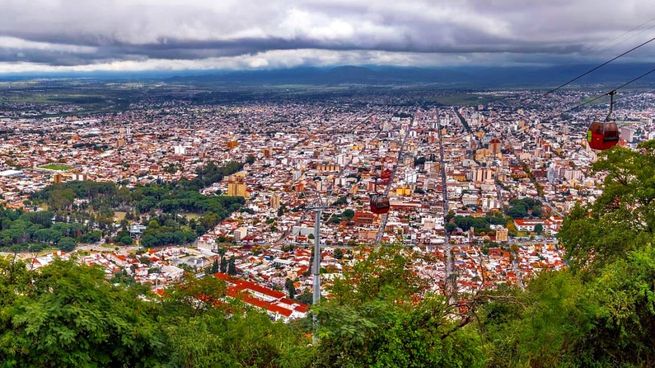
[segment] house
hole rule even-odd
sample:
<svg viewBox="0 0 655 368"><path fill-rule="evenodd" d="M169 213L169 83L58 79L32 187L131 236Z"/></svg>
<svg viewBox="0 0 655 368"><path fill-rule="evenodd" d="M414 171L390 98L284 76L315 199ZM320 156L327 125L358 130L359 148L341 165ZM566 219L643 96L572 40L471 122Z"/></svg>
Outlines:
<svg viewBox="0 0 655 368"><path fill-rule="evenodd" d="M531 232L535 231L535 227L540 224L543 228L544 222L544 221L540 219L516 219L515 218L514 223L518 231L524 231Z"/></svg>

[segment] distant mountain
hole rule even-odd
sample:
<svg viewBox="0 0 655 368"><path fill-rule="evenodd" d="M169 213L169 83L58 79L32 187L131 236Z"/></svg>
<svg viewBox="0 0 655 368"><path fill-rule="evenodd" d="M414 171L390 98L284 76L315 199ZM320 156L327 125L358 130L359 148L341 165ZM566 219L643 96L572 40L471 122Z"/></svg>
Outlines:
<svg viewBox="0 0 655 368"><path fill-rule="evenodd" d="M37 78L81 78L107 80L154 80L178 83L244 85L329 85L352 84L377 85L424 84L446 87L471 88L536 87L544 88L556 86L590 69L594 65L576 64L578 65L536 66L472 66L429 68L373 66L340 66L331 68L311 67L302 67L283 69L231 71L166 71L115 73L111 72L89 73L0 75L0 80L15 80ZM652 68L652 64L611 64L577 81L575 85L586 86L598 84L610 85L618 85L635 77ZM648 86L655 85L655 74L635 84L635 86Z"/></svg>
<svg viewBox="0 0 655 368"><path fill-rule="evenodd" d="M301 68L213 73L200 73L196 75L176 76L168 81L214 83L261 84L297 84L320 85L353 84L367 84L374 85L418 83L457 87L549 87L556 86L590 69L594 65L560 65L544 67L457 67L429 68L362 66L342 66L331 68ZM587 86L597 84L620 84L653 68L652 64L616 64L607 66L577 81L576 85ZM655 75L651 78L645 78L634 86L655 85Z"/></svg>

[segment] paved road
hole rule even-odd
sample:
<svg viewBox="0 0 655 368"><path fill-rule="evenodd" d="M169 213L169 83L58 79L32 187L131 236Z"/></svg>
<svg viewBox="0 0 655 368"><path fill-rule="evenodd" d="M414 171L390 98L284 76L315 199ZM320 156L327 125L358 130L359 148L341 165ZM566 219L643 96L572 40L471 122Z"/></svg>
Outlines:
<svg viewBox="0 0 655 368"><path fill-rule="evenodd" d="M393 168L389 182L386 187L384 191L384 196L388 196L394 180L398 168L403 155L407 140L409 136L415 120L413 116L412 116L409 127L403 138L401 142L401 146L398 153L396 165ZM388 213L383 215L380 226L376 235L375 244L380 245L386 226L388 218Z"/></svg>

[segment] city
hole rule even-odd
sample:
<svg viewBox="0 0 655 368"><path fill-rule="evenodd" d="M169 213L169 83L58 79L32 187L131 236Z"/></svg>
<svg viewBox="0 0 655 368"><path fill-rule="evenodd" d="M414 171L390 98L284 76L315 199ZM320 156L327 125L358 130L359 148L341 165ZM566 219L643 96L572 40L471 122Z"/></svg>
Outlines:
<svg viewBox="0 0 655 368"><path fill-rule="evenodd" d="M113 224L96 243L78 243L82 262L101 265L109 275L122 271L157 290L181 279L181 263L200 273L219 257L218 247L226 248L225 257L233 257L239 277L272 289L285 290L286 280L292 280L296 294L312 293L312 279L309 271L314 237L314 205L325 202L320 231L322 278L327 283L372 246L396 243L435 257L433 262L417 264L417 271L432 279L434 291L442 290L447 276L446 255L450 247L458 291L469 292L502 284L521 284L541 270L564 267L563 254L556 237L564 215L577 203L593 202L603 178L588 170L597 157L583 138L589 122L603 113L601 109L586 110L566 121L552 112L589 92L568 91L537 109L520 108L543 98L540 91L501 91L470 94L482 102L473 106L414 107L355 100L320 103L242 103L226 106L171 104L162 110L147 105L114 114L36 118L18 116L2 118L0 153L5 159L0 176L0 190L5 206L28 211L44 209L38 206L26 206L33 194L53 184L74 181L112 182L127 187L195 178L196 170L212 162L218 165L250 158L241 170L201 190L204 195L218 193L246 198L244 206L189 243L156 250L154 263L139 261L138 248L141 233L147 226L150 216L125 221L125 212L115 211ZM632 147L655 136L652 108L635 109L639 101L653 94L636 92L618 110L622 146ZM387 193L390 204L389 214L372 214L368 198L375 193ZM38 267L52 261L52 251L20 253ZM130 229L130 247L115 242L123 220ZM177 216L197 217L198 213L182 213Z"/></svg>
<svg viewBox="0 0 655 368"><path fill-rule="evenodd" d="M41 0L33 2L4 0L0 14L0 367L285 368L441 368L655 367L655 3L642 0L503 1L355 0L220 0Z"/></svg>

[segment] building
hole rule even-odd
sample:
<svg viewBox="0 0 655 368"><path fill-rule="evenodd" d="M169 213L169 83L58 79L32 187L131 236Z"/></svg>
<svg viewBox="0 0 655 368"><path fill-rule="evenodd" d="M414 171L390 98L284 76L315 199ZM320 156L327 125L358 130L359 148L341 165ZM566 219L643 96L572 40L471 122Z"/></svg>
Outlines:
<svg viewBox="0 0 655 368"><path fill-rule="evenodd" d="M235 174L228 178L227 189L227 196L238 196L248 198L249 194L247 190L247 187L244 180L244 176Z"/></svg>
<svg viewBox="0 0 655 368"><path fill-rule="evenodd" d="M276 193L275 193L271 196L270 201L270 207L275 210L277 210L281 205L281 201L280 196Z"/></svg>
<svg viewBox="0 0 655 368"><path fill-rule="evenodd" d="M287 321L299 318L304 318L309 310L309 306L286 297L286 294L280 291L274 290L252 282L235 278L223 273L216 273L215 277L226 282L227 288L226 293L229 297L237 299L251 306L264 311L275 320Z"/></svg>
<svg viewBox="0 0 655 368"><path fill-rule="evenodd" d="M535 231L535 227L540 224L543 228L544 222L544 221L540 219L516 219L515 218L514 223L518 231L526 231L531 232Z"/></svg>
<svg viewBox="0 0 655 368"><path fill-rule="evenodd" d="M497 138L492 138L489 144L489 149L493 155L496 155L500 153L501 151L501 143L499 139Z"/></svg>
<svg viewBox="0 0 655 368"><path fill-rule="evenodd" d="M495 237L497 242L507 242L508 240L508 229L503 227L496 230Z"/></svg>
<svg viewBox="0 0 655 368"><path fill-rule="evenodd" d="M476 183L489 182L493 182L495 178L495 172L493 169L485 168L479 168L475 170L474 175L474 180Z"/></svg>

